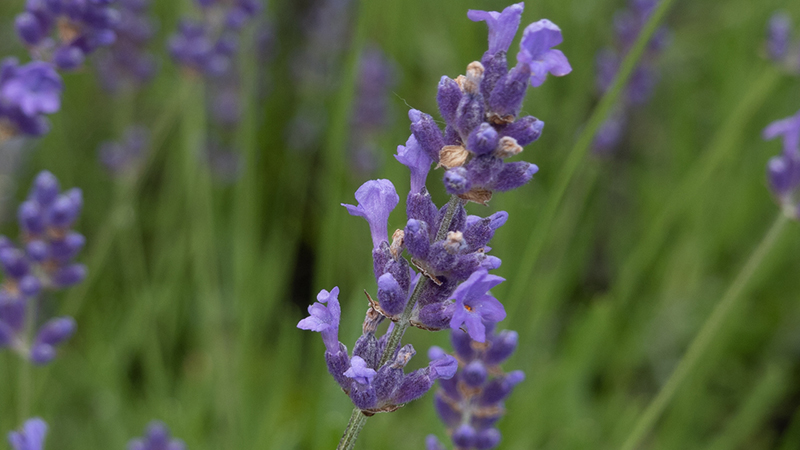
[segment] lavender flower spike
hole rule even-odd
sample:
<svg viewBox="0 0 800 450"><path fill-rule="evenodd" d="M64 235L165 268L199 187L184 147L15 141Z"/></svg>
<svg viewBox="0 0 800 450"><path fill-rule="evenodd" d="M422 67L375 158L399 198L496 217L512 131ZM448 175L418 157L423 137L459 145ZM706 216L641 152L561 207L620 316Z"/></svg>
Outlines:
<svg viewBox="0 0 800 450"><path fill-rule="evenodd" d="M543 19L525 28L521 44L521 49L517 56L518 62L526 65L531 69L530 82L533 87L537 87L544 83L547 73L557 76L564 76L573 71L565 55L559 50L551 49L563 41L562 33L559 27L547 19Z"/></svg>
<svg viewBox="0 0 800 450"><path fill-rule="evenodd" d="M298 323L297 327L301 329L320 332L327 350L330 354L335 354L339 352L338 330L341 314L341 309L338 299L339 291L339 287L335 287L329 292L326 290L321 290L317 297L318 302L308 307L310 316L302 320ZM327 303L327 308L322 304Z"/></svg>
<svg viewBox="0 0 800 450"><path fill-rule="evenodd" d="M495 323L504 319L506 315L503 305L495 298L486 292L506 279L495 275L490 275L486 269L480 269L475 272L453 292L452 297L456 299L456 308L450 323L450 327L455 330L465 325L470 336L474 341L484 342L486 328L483 321Z"/></svg>
<svg viewBox="0 0 800 450"><path fill-rule="evenodd" d="M348 211L351 215L364 217L367 221L370 227L374 248L379 248L381 243L388 240L388 219L389 215L399 202L399 197L391 181L384 179L366 181L355 193L355 197L358 202L358 206L346 204L342 204Z"/></svg>
<svg viewBox="0 0 800 450"><path fill-rule="evenodd" d="M60 109L63 86L62 80L51 64L39 61L35 61L15 69L14 76L2 85L0 96L4 101L17 105L26 116L34 116L38 114L51 114L56 112Z"/></svg>
<svg viewBox="0 0 800 450"><path fill-rule="evenodd" d="M469 10L467 14L469 19L476 22L481 21L485 21L489 29L489 46L488 53L493 55L500 51L507 52L516 34L521 20L521 16L524 8L524 3L520 2L506 7L501 13L493 11Z"/></svg>
<svg viewBox="0 0 800 450"><path fill-rule="evenodd" d="M7 436L10 444L14 450L41 450L43 449L48 427L46 423L41 418L34 418L26 421L21 431L13 431Z"/></svg>
<svg viewBox="0 0 800 450"><path fill-rule="evenodd" d="M145 437L134 439L129 442L127 446L128 450L185 450L186 446L182 440L172 438L168 429L164 424L158 421L154 421L149 424L145 432Z"/></svg>
<svg viewBox="0 0 800 450"><path fill-rule="evenodd" d="M412 134L407 141L405 146L399 145L395 157L398 161L408 167L411 173L411 187L410 191L413 193L420 193L425 186L426 179L431 165L433 161L418 143L415 137Z"/></svg>

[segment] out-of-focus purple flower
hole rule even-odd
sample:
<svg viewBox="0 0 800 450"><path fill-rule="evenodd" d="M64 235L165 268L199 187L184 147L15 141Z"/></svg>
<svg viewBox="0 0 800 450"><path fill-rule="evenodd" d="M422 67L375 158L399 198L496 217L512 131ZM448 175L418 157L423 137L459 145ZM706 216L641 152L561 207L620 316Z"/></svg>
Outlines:
<svg viewBox="0 0 800 450"><path fill-rule="evenodd" d="M50 172L44 171L37 176L27 200L21 204L18 210L18 218L24 247L18 249L8 238L0 237L0 267L5 275L0 291L0 347L9 347L17 353L36 364L46 364L55 357L55 348L66 340L74 333L76 326L73 318L65 317L52 319L40 327L33 340L31 338L36 330L29 327L38 327L40 318L37 313L35 321L27 321L28 316L35 313L33 309L42 290L59 290L81 282L86 276L86 266L74 263L74 259L85 245L85 238L80 234L71 230L82 208L83 202L80 190L74 189L60 193L58 181Z"/></svg>
<svg viewBox="0 0 800 450"><path fill-rule="evenodd" d="M764 129L763 134L764 139L769 140L779 137L783 140L783 153L770 159L767 168L767 175L771 190L788 216L795 218L800 218L800 111L793 116L773 122Z"/></svg>
<svg viewBox="0 0 800 450"><path fill-rule="evenodd" d="M142 438L137 438L128 442L127 450L186 450L186 445L182 440L173 438L168 428L162 422L154 421L148 425Z"/></svg>
<svg viewBox="0 0 800 450"><path fill-rule="evenodd" d="M120 20L120 12L113 7L114 0L104 1L27 0L24 12L17 16L15 23L18 36L28 47L35 58L51 62L63 70L71 70L79 68L87 56L98 48L108 46L114 43L117 37L116 30Z"/></svg>
<svg viewBox="0 0 800 450"><path fill-rule="evenodd" d="M146 154L149 143L149 130L141 126L133 125L126 129L123 138L121 142L106 142L101 144L98 150L101 163L113 174L117 176L136 172L139 168Z"/></svg>
<svg viewBox="0 0 800 450"><path fill-rule="evenodd" d="M9 433L8 438L10 444L14 450L43 450L48 428L47 424L41 418L34 418L26 421L20 431L13 431Z"/></svg>
<svg viewBox="0 0 800 450"><path fill-rule="evenodd" d="M382 242L387 240L388 234L388 218L392 210L396 207L399 202L399 197L391 181L384 179L371 180L363 184L355 193L355 197L358 202L357 206L346 204L342 204L348 211L351 215L364 217L368 222L370 229L374 248L378 248Z"/></svg>
<svg viewBox="0 0 800 450"><path fill-rule="evenodd" d="M45 115L56 112L60 109L63 86L62 80L51 64L40 61L36 61L20 66L14 58L8 58L0 62L0 142L15 135L22 135L39 136L45 134L49 128Z"/></svg>
<svg viewBox="0 0 800 450"><path fill-rule="evenodd" d="M768 23L767 32L767 40L766 42L768 57L774 61L779 62L783 61L788 55L792 34L792 23L790 17L785 13L779 12L772 15Z"/></svg>
<svg viewBox="0 0 800 450"><path fill-rule="evenodd" d="M526 64L530 69L530 82L532 86L537 87L544 83L548 73L557 76L563 76L569 74L572 70L571 66L562 51L551 48L560 44L563 40L560 28L547 19L543 19L528 26L524 31L520 51L516 57L521 64Z"/></svg>
<svg viewBox="0 0 800 450"><path fill-rule="evenodd" d="M456 299L456 308L449 326L455 330L464 325L472 339L479 342L485 342L485 330L484 321L496 323L504 319L506 315L505 311L501 303L487 292L506 279L495 275L491 275L485 270L478 270L472 274L468 280L459 285L451 296Z"/></svg>
<svg viewBox="0 0 800 450"><path fill-rule="evenodd" d="M120 91L124 87L129 86L138 87L148 82L155 76L157 69L157 64L154 56L147 51L147 47L154 35L156 30L155 24L148 16L148 9L150 5L150 0L137 0L133 1L119 1L119 7L120 19L115 29L116 33L116 40L108 49L100 54L96 61L96 65L100 79L104 88L112 93Z"/></svg>
<svg viewBox="0 0 800 450"><path fill-rule="evenodd" d="M469 10L467 15L470 20L475 21L485 21L489 29L489 46L488 53L493 55L500 51L507 52L517 32L521 20L521 16L524 9L524 3L521 2L507 7L501 12L474 10Z"/></svg>

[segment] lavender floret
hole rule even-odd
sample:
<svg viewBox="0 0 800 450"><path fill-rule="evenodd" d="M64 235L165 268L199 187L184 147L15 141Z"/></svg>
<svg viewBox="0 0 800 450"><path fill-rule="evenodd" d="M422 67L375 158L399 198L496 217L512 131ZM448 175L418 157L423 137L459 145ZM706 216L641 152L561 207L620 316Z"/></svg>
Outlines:
<svg viewBox="0 0 800 450"><path fill-rule="evenodd" d="M146 429L143 437L134 439L128 442L127 449L130 450L186 450L186 445L182 440L173 438L168 428L162 422L154 421L149 424Z"/></svg>

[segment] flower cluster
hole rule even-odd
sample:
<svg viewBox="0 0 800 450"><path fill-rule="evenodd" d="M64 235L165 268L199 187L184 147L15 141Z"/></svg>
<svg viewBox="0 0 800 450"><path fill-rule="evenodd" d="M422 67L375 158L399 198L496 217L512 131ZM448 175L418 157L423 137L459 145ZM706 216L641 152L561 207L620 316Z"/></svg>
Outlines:
<svg viewBox="0 0 800 450"><path fill-rule="evenodd" d="M96 62L97 68L102 86L110 92L118 92L125 86L139 86L149 81L155 75L157 67L155 59L146 49L155 34L155 25L147 14L150 4L150 0L119 0L119 11L120 19L115 29L116 33L116 41L109 47L107 51L100 54Z"/></svg>
<svg viewBox="0 0 800 450"><path fill-rule="evenodd" d="M24 12L17 16L15 23L18 36L28 46L34 58L53 62L59 69L72 70L81 67L87 55L101 47L111 45L116 39L116 29L120 18L119 12L110 5L116 0L27 0Z"/></svg>
<svg viewBox="0 0 800 450"><path fill-rule="evenodd" d="M626 86L623 98L600 129L594 141L594 149L596 153L606 153L616 149L626 129L630 108L642 105L650 99L658 78L655 64L668 41L669 33L666 27L662 26L656 32L648 44L647 50ZM630 0L629 8L617 12L614 18L615 41L613 47L600 50L597 56L597 84L600 91L604 93L610 89L625 56L629 52L657 4L659 0Z"/></svg>
<svg viewBox="0 0 800 450"><path fill-rule="evenodd" d="M13 431L8 434L8 441L14 450L43 450L45 438L48 430L47 424L41 418L34 418L26 421L20 431Z"/></svg>
<svg viewBox="0 0 800 450"><path fill-rule="evenodd" d="M38 297L43 290L58 290L77 284L85 278L86 266L72 262L85 244L85 237L70 229L77 219L83 204L81 190L76 188L60 193L58 181L51 173L44 171L37 176L28 198L18 209L18 217L23 243L21 247L15 246L10 239L0 236L0 266L5 276L0 292L0 347L9 347L25 358L37 364L46 364L55 358L55 347L69 338L74 333L76 326L73 318L67 317L52 318L40 327L32 340L33 328L38 321Z"/></svg>
<svg viewBox="0 0 800 450"><path fill-rule="evenodd" d="M405 154L416 154L416 146L422 149L412 173L429 161L445 167L444 182L447 192L467 200L484 203L490 199L493 191L506 191L519 187L529 181L538 170L536 165L525 162L505 162L509 158L521 152L523 147L539 138L545 123L532 116L518 118L528 85L541 86L548 73L561 77L571 72L571 66L562 52L552 48L563 41L560 29L549 20L543 19L528 26L524 30L516 66L509 70L506 55L520 23L523 3L508 6L502 13L470 10L467 16L474 21L486 21L489 29L489 50L485 52L480 62L475 61L468 65L466 74L453 79L444 75L439 84L437 98L440 113L447 124L443 134L431 116L416 110L409 112L414 140L407 143Z"/></svg>
<svg viewBox="0 0 800 450"><path fill-rule="evenodd" d="M396 82L395 77L396 71L392 64L377 46L369 46L362 53L360 64L356 96L351 124L351 147L353 164L360 173L372 173L377 169L381 162L376 140L388 125L389 115L388 94Z"/></svg>
<svg viewBox="0 0 800 450"><path fill-rule="evenodd" d="M432 361L427 367L405 374L403 369L416 352L411 345L407 345L396 351L393 358L380 366L380 359L386 348L389 331L380 338L375 337L377 326L385 319L372 308L368 310L363 326L363 334L356 342L350 357L346 346L338 340L338 333L341 311L338 299L339 290L336 286L329 292L323 289L317 296L318 302L308 308L310 316L300 321L297 326L302 329L320 332L326 348L325 357L329 372L357 407L369 414L396 410L404 404L422 396L430 389L436 379L453 377L458 363L452 356L446 356Z"/></svg>
<svg viewBox="0 0 800 450"><path fill-rule="evenodd" d="M452 330L451 339L459 364L459 369L453 378L439 381L440 388L437 392L434 400L437 412L447 427L455 448L466 450L487 450L496 448L500 441L500 433L494 426L504 413L503 402L517 384L524 380L524 375L520 370L505 374L499 367L517 349L518 335L513 331L495 332L495 324L490 322L486 324L489 330L486 342L478 342L459 330ZM427 450L445 450L435 436L428 436L427 443ZM432 347L429 352L430 358L442 358L445 352L441 348Z"/></svg>
<svg viewBox="0 0 800 450"><path fill-rule="evenodd" d="M456 360L440 352L426 368L404 376L402 369L414 352L411 346L400 347L400 338L408 325L432 331L450 328L479 343L494 342L493 325L505 318L505 309L489 290L505 280L488 272L500 266L500 259L487 255L488 245L496 230L506 222L508 214L500 211L485 218L466 214L466 201L486 204L494 191L506 191L524 185L538 169L531 163L506 161L540 136L544 124L532 116L518 117L528 85L541 86L548 73L558 76L568 74L572 69L563 53L552 48L562 42L560 29L549 20L540 20L525 28L515 68L508 70L506 55L519 26L523 5L519 3L499 12L470 11L468 16L474 21L486 21L489 28L489 49L480 61L469 64L466 76L441 78L437 99L446 127L443 133L431 116L414 109L409 113L412 134L394 157L411 170L411 187L406 199L406 225L388 237L388 219L400 199L391 181L382 179L365 182L355 193L357 205L343 204L351 215L363 217L368 223L373 243L373 268L377 286L377 301L368 295L370 305L361 335L351 357L337 338L340 313L337 287L331 292L322 291L299 328L322 332L329 372L363 412L389 411L427 391L435 378L450 379L456 371ZM425 185L432 163L447 167L442 180L451 198L446 206L438 209ZM376 338L377 326L385 319L393 321L385 335Z"/></svg>
<svg viewBox="0 0 800 450"><path fill-rule="evenodd" d="M37 60L21 66L15 58L8 58L0 61L0 143L9 138L17 135L40 136L46 134L50 128L45 115L57 112L60 108L63 85L62 79L51 64Z"/></svg>
<svg viewBox="0 0 800 450"><path fill-rule="evenodd" d="M241 31L262 9L259 0L237 0L233 2L218 0L196 0L203 12L204 21L185 19L179 24L178 30L169 40L168 48L171 56L176 62L192 72L213 77L225 75L231 69L231 63L239 48L239 39Z"/></svg>
<svg viewBox="0 0 800 450"><path fill-rule="evenodd" d="M800 40L792 40L793 26L790 18L786 13L779 12L774 14L769 20L767 28L766 50L768 58L791 73L800 73Z"/></svg>
<svg viewBox="0 0 800 450"><path fill-rule="evenodd" d="M101 144L99 148L99 156L101 161L107 170L112 174L116 176L122 176L136 173L144 160L149 143L149 132L146 128L136 125L132 125L126 129L121 142L106 142Z"/></svg>
<svg viewBox="0 0 800 450"><path fill-rule="evenodd" d="M162 422L154 421L147 426L144 437L131 440L128 444L128 450L185 450L186 446L182 440L172 438L168 429Z"/></svg>
<svg viewBox="0 0 800 450"><path fill-rule="evenodd" d="M800 110L795 115L772 123L763 130L763 138L769 140L779 137L783 138L783 152L778 156L771 158L767 167L767 172L770 188L785 212L790 217L800 220Z"/></svg>

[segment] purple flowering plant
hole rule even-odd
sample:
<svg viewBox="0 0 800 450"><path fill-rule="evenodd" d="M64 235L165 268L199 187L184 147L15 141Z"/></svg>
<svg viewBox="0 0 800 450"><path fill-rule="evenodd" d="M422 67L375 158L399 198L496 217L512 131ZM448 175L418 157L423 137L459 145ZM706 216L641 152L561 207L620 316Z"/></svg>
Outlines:
<svg viewBox="0 0 800 450"><path fill-rule="evenodd" d="M405 145L399 145L395 158L410 169L412 187L406 196L406 225L389 236L388 218L401 199L391 181L383 179L367 181L355 192L356 205L342 204L351 215L363 217L369 225L373 246L373 269L378 288L374 299L368 293L369 305L360 335L351 352L337 339L341 313L338 287L320 292L316 303L309 307L309 316L298 323L298 328L321 332L328 371L356 406L338 448L351 449L367 417L378 412L391 412L426 393L437 379L450 381L456 374L459 361L441 351L433 351L428 366L406 374L403 369L415 352L414 347L400 343L409 326L431 331L452 330L453 335L486 346L495 341L494 325L505 318L504 306L488 291L505 280L488 272L500 267L500 259L489 254L488 242L509 217L505 211L483 217L466 213L467 201L486 205L494 193L512 190L529 182L539 167L524 161L508 161L541 136L544 123L533 116L519 116L528 85L540 86L549 75L564 76L572 70L567 58L555 47L563 41L560 29L546 18L525 27L515 65L509 69L507 54L520 24L524 4L517 3L500 12L470 11L467 16L474 21L485 21L489 29L489 47L480 60L469 64L465 74L454 78L442 76L436 97L446 129L441 130L433 117L413 108L409 113L411 134ZM443 168L442 181L451 199L441 208L435 204L425 185L432 166ZM381 322L391 321L383 335L377 336Z"/></svg>
<svg viewBox="0 0 800 450"><path fill-rule="evenodd" d="M13 450L43 450L48 428L47 424L40 418L33 418L26 421L20 431L13 431L8 434L8 440Z"/></svg>
<svg viewBox="0 0 800 450"><path fill-rule="evenodd" d="M776 12L771 17L767 25L767 29L765 45L766 56L777 65L789 73L796 74L800 73L800 40L793 35L794 32L791 18L784 12Z"/></svg>
<svg viewBox="0 0 800 450"><path fill-rule="evenodd" d="M6 58L0 62L0 145L4 141L15 136L23 135L36 137L46 134L49 130L49 123L45 116L57 112L61 106L61 97L64 83L52 64L40 61L35 61L22 65L14 58Z"/></svg>
<svg viewBox="0 0 800 450"><path fill-rule="evenodd" d="M763 131L763 137L767 140L782 138L783 149L781 154L770 159L767 166L767 176L770 189L787 216L794 219L800 219L800 111L794 115L771 123Z"/></svg>
<svg viewBox="0 0 800 450"><path fill-rule="evenodd" d="M76 323L71 317L57 317L44 321L41 312L41 294L46 291L57 291L80 283L86 276L86 267L73 261L84 246L86 238L72 230L83 205L82 190L75 188L60 193L58 180L49 172L43 171L36 178L27 200L18 207L18 219L21 232L21 242L18 246L5 236L0 236L0 267L4 276L3 282L0 286L0 348L9 348L26 360L38 365L47 364L55 358L57 346L69 339L75 333Z"/></svg>

